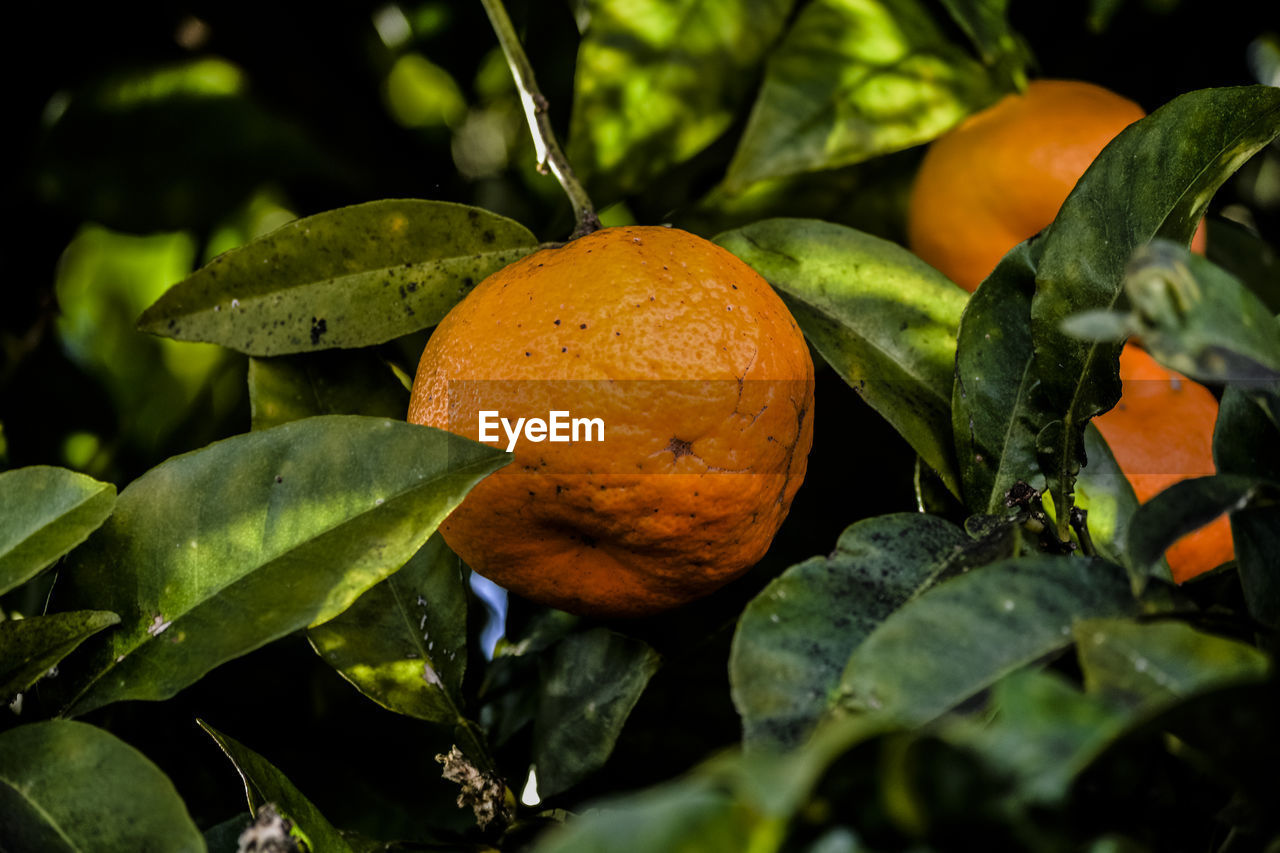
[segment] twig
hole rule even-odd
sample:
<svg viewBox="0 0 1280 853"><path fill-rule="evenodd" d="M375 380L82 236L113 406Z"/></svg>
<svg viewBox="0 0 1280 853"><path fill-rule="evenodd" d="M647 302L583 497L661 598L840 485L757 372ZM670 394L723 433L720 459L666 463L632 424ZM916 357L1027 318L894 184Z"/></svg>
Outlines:
<svg viewBox="0 0 1280 853"><path fill-rule="evenodd" d="M556 140L548 115L549 103L537 87L532 67L520 43L510 18L501 0L481 0L502 48L520 95L534 144L538 171L544 175L549 168L564 190L573 208L576 224L571 239L599 230L601 225L590 199Z"/></svg>
<svg viewBox="0 0 1280 853"><path fill-rule="evenodd" d="M1071 527L1076 533L1082 553L1091 557L1096 556L1097 552L1087 525L1087 511L1073 505L1069 512L1069 520Z"/></svg>

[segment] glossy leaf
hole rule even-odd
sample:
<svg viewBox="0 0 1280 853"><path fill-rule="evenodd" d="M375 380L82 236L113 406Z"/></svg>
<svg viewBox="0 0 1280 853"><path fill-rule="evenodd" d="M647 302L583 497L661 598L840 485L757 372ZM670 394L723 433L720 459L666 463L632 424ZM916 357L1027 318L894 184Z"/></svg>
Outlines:
<svg viewBox="0 0 1280 853"><path fill-rule="evenodd" d="M744 610L735 633L729 664L732 697L743 722L744 744L749 748L766 746L793 747L805 740L827 709L852 651L893 611L925 588L970 541L962 531L943 519L918 513L902 513L871 518L846 528L830 556L812 558L792 567L770 583Z"/></svg>
<svg viewBox="0 0 1280 853"><path fill-rule="evenodd" d="M96 727L73 721L57 720L16 727L0 735L0 850L75 853L82 851L162 850L177 853L204 853L205 843L172 783L150 760L125 742Z"/></svg>
<svg viewBox="0 0 1280 853"><path fill-rule="evenodd" d="M1178 621L1139 622L1128 619L1100 619L1080 622L1073 628L1087 690L1106 694L1152 710L1164 708L1190 696L1231 685L1264 681L1272 666L1266 655L1254 648L1234 640L1205 633Z"/></svg>
<svg viewBox="0 0 1280 853"><path fill-rule="evenodd" d="M1087 513L1086 524L1098 554L1111 561L1123 565L1127 563L1126 551L1129 541L1133 515L1138 510L1139 504L1132 487L1098 429L1091 423L1085 430L1084 447L1089 461L1080 471L1076 482L1075 505ZM1156 573L1167 578L1167 569Z"/></svg>
<svg viewBox="0 0 1280 853"><path fill-rule="evenodd" d="M338 209L292 222L238 249L227 252L170 289L139 318L141 330L181 340L211 342L255 356L270 356L340 347L351 348L376 344L434 325L480 280L536 248L536 238L519 223L480 209L452 203L415 200L385 200Z"/></svg>
<svg viewBox="0 0 1280 853"><path fill-rule="evenodd" d="M81 543L112 514L116 498L116 487L66 469L46 466L33 466L0 473L0 595L30 579Z"/></svg>
<svg viewBox="0 0 1280 853"><path fill-rule="evenodd" d="M1280 383L1268 389L1269 393L1249 392L1237 387L1228 387L1222 397L1214 436L1213 453L1218 472L1251 478L1262 477L1271 482L1280 482ZM1272 503L1247 508L1231 513L1231 527L1238 570L1250 614L1262 624L1280 630L1280 505Z"/></svg>
<svg viewBox="0 0 1280 853"><path fill-rule="evenodd" d="M437 533L397 572L368 590L340 615L307 631L315 651L366 696L394 712L451 725L462 721L460 689L467 662L466 587L461 562Z"/></svg>
<svg viewBox="0 0 1280 853"><path fill-rule="evenodd" d="M569 789L605 764L628 717L662 660L646 643L599 627L585 632L571 634L556 645L541 692L533 736L533 762L536 768L539 794L544 798Z"/></svg>
<svg viewBox="0 0 1280 853"><path fill-rule="evenodd" d="M795 0L598 0L592 0L589 11L590 22L579 48L567 155L582 176L603 187L606 195L634 191L668 168L691 158L727 130L750 90L760 60L779 35Z"/></svg>
<svg viewBox="0 0 1280 853"><path fill-rule="evenodd" d="M0 622L0 701L9 701L16 694L27 690L61 660L92 635L121 621L115 613L104 611L72 611Z"/></svg>
<svg viewBox="0 0 1280 853"><path fill-rule="evenodd" d="M955 578L937 586L895 611L854 650L842 676L840 706L848 710L876 713L911 724L925 723L982 691L1006 675L1070 644L1072 624L1081 619L1123 615L1136 608L1124 572L1112 564L1090 559L1039 555L1002 561Z"/></svg>
<svg viewBox="0 0 1280 853"><path fill-rule="evenodd" d="M1060 327L1064 318L1088 310L1111 308L1120 296L1123 268L1135 249L1159 235L1187 243L1214 189L1254 152L1280 132L1280 90L1244 87L1195 92L1182 96L1126 130L1107 146L1077 185L1047 232L1010 252L971 300L960 325L953 419L966 500L971 508L996 507L1013 482L1045 476L1058 504L1063 506L1083 459L1082 436L1088 419L1113 405L1119 395L1117 361L1120 343L1086 343L1067 335Z"/></svg>
<svg viewBox="0 0 1280 853"><path fill-rule="evenodd" d="M218 665L299 628L319 624L339 614L366 590L400 568L477 481L507 461L502 453L438 430L389 420L351 416L323 416L229 439L167 461L138 479L121 493L115 515L70 563L60 578L63 608L93 604L120 612L123 621L88 663L89 676L67 709L75 715L119 699L165 699Z"/></svg>
<svg viewBox="0 0 1280 853"><path fill-rule="evenodd" d="M1165 551L1183 536L1206 525L1225 512L1246 508L1260 495L1269 491L1273 494L1280 493L1280 485L1272 486L1256 478L1241 475L1219 474L1212 476L1188 479L1175 483L1142 505L1132 518L1128 548L1129 561L1137 571L1146 572L1158 564Z"/></svg>
<svg viewBox="0 0 1280 853"><path fill-rule="evenodd" d="M248 382L253 430L261 430L305 417L329 414L355 414L381 417L402 418L408 409L409 395L390 367L367 349L337 353L323 352L271 358L254 358L249 361Z"/></svg>
<svg viewBox="0 0 1280 853"><path fill-rule="evenodd" d="M1121 396L1116 365L1120 343L1085 343L1061 332L1061 321L1079 311L1111 307L1121 295L1124 268L1137 247L1158 236L1188 244L1215 190L1251 156L1280 135L1280 89L1256 86L1196 91L1180 97L1123 131L1095 160L1065 202L1044 237L1031 316L1035 353L1032 377L1042 416L1037 419L1042 430L1060 421L1051 442L1039 437L1039 457L1057 506L1066 507L1076 468L1083 463L1082 432L1088 419L1111 408ZM1134 192L1117 192L1122 186Z"/></svg>
<svg viewBox="0 0 1280 853"><path fill-rule="evenodd" d="M840 225L805 219L771 219L718 235L716 241L752 266L781 293L809 341L854 389L898 430L953 491L959 491L948 403L954 374L955 334L968 297L965 292L918 258L897 245Z"/></svg>
<svg viewBox="0 0 1280 853"><path fill-rule="evenodd" d="M952 43L935 24L933 14L918 0L875 0L853 4L839 0L817 0L803 9L769 60L761 91L728 171L726 186L735 191L762 179L843 166L929 141L997 96L987 72L962 46Z"/></svg>
<svg viewBox="0 0 1280 853"><path fill-rule="evenodd" d="M203 720L196 721L209 734L232 763L243 781L249 807L254 816L262 805L270 802L279 814L293 823L293 836L305 842L307 849L316 853L351 853L351 848L339 832L293 784L284 774L262 756L215 729Z"/></svg>

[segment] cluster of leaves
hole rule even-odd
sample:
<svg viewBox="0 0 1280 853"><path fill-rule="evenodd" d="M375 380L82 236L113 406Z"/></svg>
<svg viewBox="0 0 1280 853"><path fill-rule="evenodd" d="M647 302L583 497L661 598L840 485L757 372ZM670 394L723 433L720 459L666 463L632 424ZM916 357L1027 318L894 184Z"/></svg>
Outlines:
<svg viewBox="0 0 1280 853"><path fill-rule="evenodd" d="M827 546L811 540L772 558L796 564L665 618L606 626L514 601L496 650L481 647L482 614L466 568L435 533L436 526L506 455L445 433L404 424L408 367L427 330L486 275L539 246L524 225L472 205L406 200L367 202L294 221L215 258L150 304L138 322L156 348L217 344L205 367L245 364L252 430L162 461L121 489L65 468L32 465L0 474L0 593L15 617L0 622L0 683L17 712L0 736L0 848L234 850L250 815L235 814L201 832L173 782L140 751L110 731L124 700L169 701L231 660L299 636L384 717L418 721L419 738L442 740L444 770L466 810L416 824L409 842L338 829L270 759L201 721L242 777L251 813L271 802L303 849L773 850L964 849L970 842L1031 848L1208 846L1216 839L1275 843L1280 704L1273 671L1280 625L1280 333L1272 307L1229 272L1183 249L1217 187L1280 134L1280 90L1258 86L1191 92L1124 132L1092 166L1049 229L1013 250L972 299L897 244L841 223L776 217L816 179L926 141L1021 80L1027 55L998 2L720 0L640 4L601 0L579 4L580 43L568 154L599 194L624 198L662 176L722 167L722 181L685 210L686 223L736 224L715 239L757 269L783 296L817 353L917 454L917 513L880 514L847 527L829 556L795 561ZM1090 419L1116 402L1119 340L1135 331L1163 362L1224 390L1214 449L1219 474L1178 485L1140 508ZM668 777L708 750L668 708L704 685L737 710L743 733L732 748L673 780L597 802L592 788L632 788ZM1183 589L1169 584L1164 548L1225 510L1230 512L1237 562ZM123 382L111 391L125 408L154 393ZM63 334L70 348L94 338L69 315ZM153 349L152 360L194 358L195 350ZM301 697L280 711L292 719L309 713ZM355 774L377 775L388 759L372 759ZM164 247L189 262L194 250L169 240Z"/></svg>

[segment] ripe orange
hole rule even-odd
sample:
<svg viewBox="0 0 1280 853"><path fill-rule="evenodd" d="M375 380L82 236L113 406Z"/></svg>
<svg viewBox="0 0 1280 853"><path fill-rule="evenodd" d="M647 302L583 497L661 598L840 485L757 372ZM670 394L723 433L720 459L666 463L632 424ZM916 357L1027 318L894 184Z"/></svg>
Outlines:
<svg viewBox="0 0 1280 853"><path fill-rule="evenodd" d="M1123 385L1122 398L1115 408L1094 419L1141 503L1180 480L1213 474L1212 441L1219 403L1206 388L1161 365L1131 342L1123 348L1120 358L1120 375ZM1229 519L1224 515L1210 524L1180 539L1165 553L1176 582L1182 582L1233 558L1234 554Z"/></svg>
<svg viewBox="0 0 1280 853"><path fill-rule="evenodd" d="M994 105L974 115L930 145L913 187L908 210L908 243L916 254L972 293L1011 248L1048 226L1081 176L1104 147L1123 129L1145 115L1136 103L1096 85L1080 81L1042 80L1029 83L1025 93L1008 95ZM1192 246L1203 249L1204 233L1201 227Z"/></svg>
<svg viewBox="0 0 1280 853"><path fill-rule="evenodd" d="M684 231L660 227L611 227L527 257L484 279L439 325L423 351L412 393L408 419L478 439L480 412L498 412L514 426L520 416L550 420L552 410L603 421L603 441L553 442L524 436L515 446L513 463L480 483L440 527L446 541L474 570L520 595L564 610L605 616L646 614L682 604L732 580L765 554L804 476L813 423L813 367L803 335L781 300L759 275L724 249Z"/></svg>

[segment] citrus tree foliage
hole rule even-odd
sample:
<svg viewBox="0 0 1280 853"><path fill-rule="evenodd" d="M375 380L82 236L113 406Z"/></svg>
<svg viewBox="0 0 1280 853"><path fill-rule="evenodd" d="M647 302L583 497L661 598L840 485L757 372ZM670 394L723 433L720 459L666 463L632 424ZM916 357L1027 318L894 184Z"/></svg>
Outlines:
<svg viewBox="0 0 1280 853"><path fill-rule="evenodd" d="M1274 849L1280 842L1280 689L1280 298L1276 48L1252 9L1101 1L1065 11L997 0L592 0L508 6L541 92L516 84L481 4L428 1L301 16L269 8L169 17L144 11L29 9L11 27L57 43L12 109L28 150L12 207L22 217L0 328L0 689L0 850L240 850L259 832L300 850L773 851L1025 849ZM551 129L609 225L671 223L713 240L757 270L782 297L816 356L816 431L808 478L771 550L747 576L703 600L645 619L587 619L507 596L471 572L435 530L475 485L509 462L500 450L403 421L417 360L433 327L487 275L573 232L578 216L545 172L566 170L542 145ZM971 297L902 246L904 207L923 145L1034 76L1088 77L1098 55L1110 56L1106 85L1141 101L1149 114L1102 151L1047 229L1013 248ZM1119 348L1134 335L1159 362L1209 386L1220 399L1212 475L1181 481L1140 506L1092 419L1117 403ZM1236 558L1178 587L1168 581L1167 548L1226 512ZM1209 46L1198 22L1210 12L1240 38ZM1186 248L1208 211L1208 257Z"/></svg>

